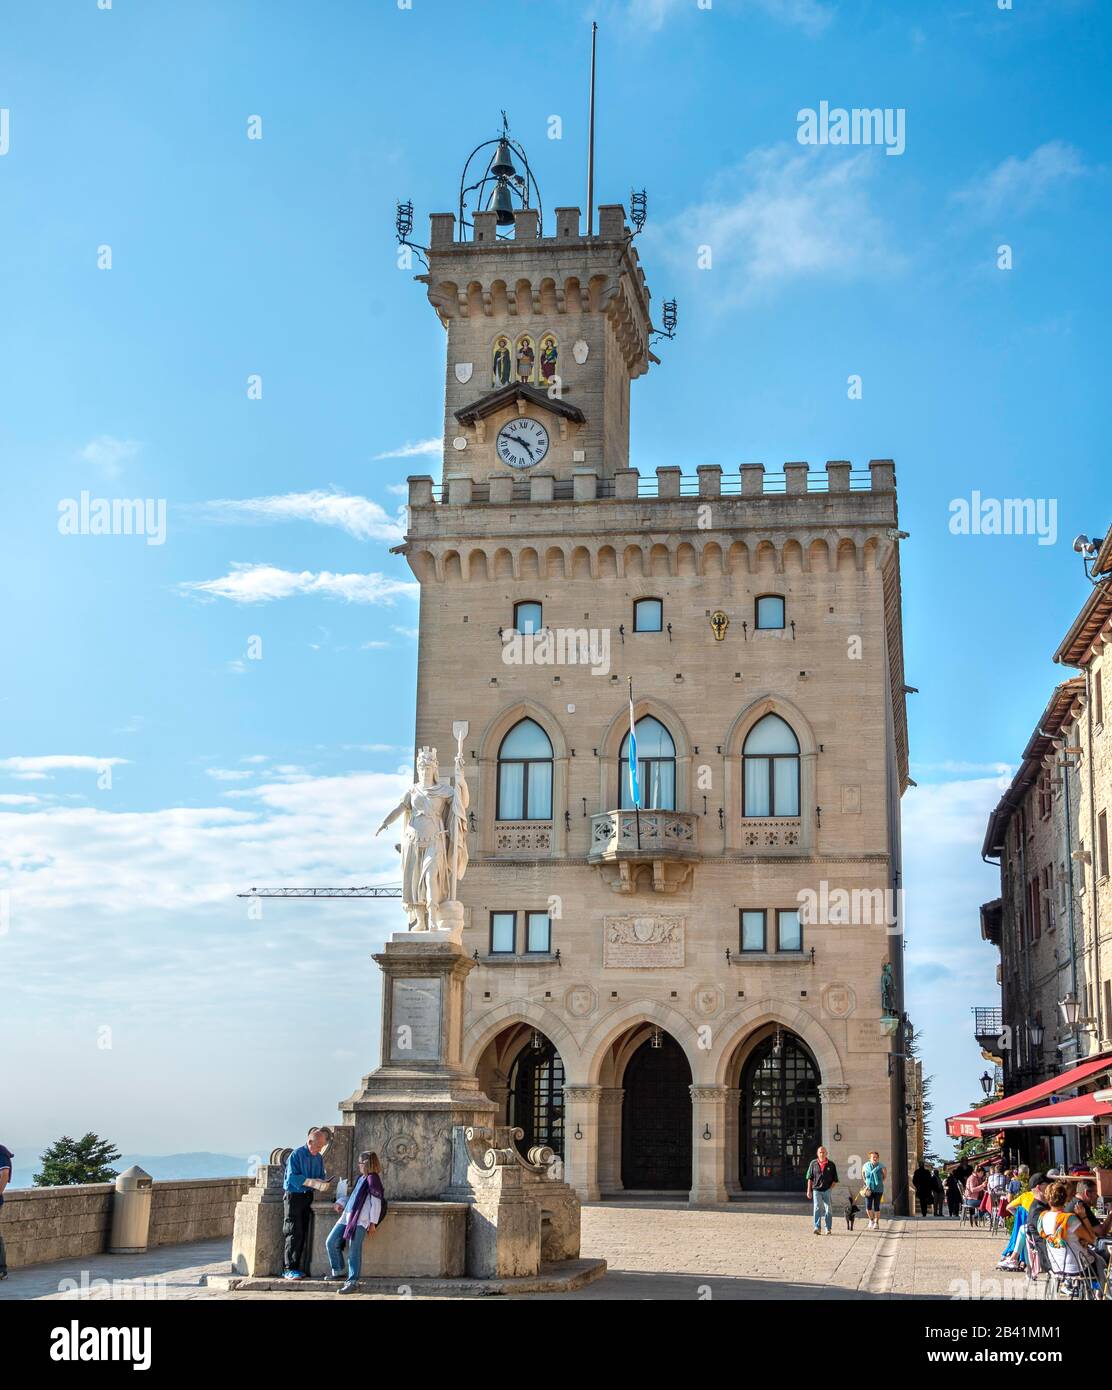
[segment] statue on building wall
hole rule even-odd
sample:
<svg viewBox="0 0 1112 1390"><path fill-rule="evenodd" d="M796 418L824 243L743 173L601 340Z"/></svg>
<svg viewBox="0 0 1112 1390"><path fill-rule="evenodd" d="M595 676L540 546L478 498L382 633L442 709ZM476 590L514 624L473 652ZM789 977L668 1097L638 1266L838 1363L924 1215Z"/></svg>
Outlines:
<svg viewBox="0 0 1112 1390"><path fill-rule="evenodd" d="M881 971L881 999L882 1011L885 1016L892 1017L896 1015L894 981L891 963L886 961Z"/></svg>
<svg viewBox="0 0 1112 1390"><path fill-rule="evenodd" d="M462 923L462 911L456 901L457 884L468 868L467 821L469 791L463 769L462 735L454 761L454 779L441 782L436 748L422 747L417 756L417 781L384 819L377 836L401 815L403 825L401 846L402 896L411 931L453 930Z"/></svg>

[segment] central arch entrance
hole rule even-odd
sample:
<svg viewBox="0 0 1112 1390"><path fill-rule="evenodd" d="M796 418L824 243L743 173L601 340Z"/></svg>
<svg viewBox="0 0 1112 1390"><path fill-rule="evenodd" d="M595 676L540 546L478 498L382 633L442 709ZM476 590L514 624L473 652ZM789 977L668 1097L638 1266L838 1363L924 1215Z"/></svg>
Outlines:
<svg viewBox="0 0 1112 1390"><path fill-rule="evenodd" d="M562 1160L565 1156L564 1133L564 1062L554 1042L545 1033L523 1020L512 1022L490 1039L478 1057L475 1066L481 1089L497 1106L496 1122L521 1128L523 1136L516 1144L524 1156L534 1145L547 1145Z"/></svg>
<svg viewBox="0 0 1112 1390"><path fill-rule="evenodd" d="M529 1042L514 1060L510 1073L508 1091L508 1123L522 1129L524 1136L519 1146L525 1154L533 1145L548 1145L560 1159L564 1157L564 1064L554 1044L538 1032L534 1031Z"/></svg>
<svg viewBox="0 0 1112 1390"><path fill-rule="evenodd" d="M815 1058L795 1034L779 1029L754 1046L743 1070L740 1103L740 1181L746 1190L793 1191L805 1189L805 1170L822 1141L820 1075Z"/></svg>
<svg viewBox="0 0 1112 1390"><path fill-rule="evenodd" d="M691 1149L692 1135L691 1069L681 1046L668 1034L656 1028L628 1059L623 1080L624 1097L622 1112L621 1172L623 1188L635 1190L689 1191L692 1175Z"/></svg>

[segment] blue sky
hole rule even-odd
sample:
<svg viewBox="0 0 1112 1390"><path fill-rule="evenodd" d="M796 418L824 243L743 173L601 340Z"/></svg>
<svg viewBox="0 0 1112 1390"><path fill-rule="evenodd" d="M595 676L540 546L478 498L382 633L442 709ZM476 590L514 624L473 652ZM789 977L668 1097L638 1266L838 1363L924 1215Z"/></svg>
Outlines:
<svg viewBox="0 0 1112 1390"><path fill-rule="evenodd" d="M0 77L8 149L0 158L4 253L0 260L0 433L6 658L0 692L0 885L12 890L0 966L9 1054L1 1095L4 1139L15 1151L92 1127L128 1149L258 1152L331 1115L377 1052L376 983L365 962L397 911L357 904L273 905L254 923L231 893L250 882L359 882L392 876L391 850L370 836L397 790L412 741L416 607L405 563L390 555L406 473L436 472L445 338L420 288L395 262L393 203L411 197L419 218L454 207L463 158L507 114L538 172L545 209L583 202L585 75L590 18L600 20L598 200L611 203L646 185L651 219L640 244L655 302L678 297L681 332L633 395L633 463L698 465L896 458L900 488L906 644L915 779L904 805L910 928L909 999L941 1117L972 1100L981 1068L967 1009L995 999L993 952L978 939L977 906L995 887L978 855L985 818L1058 678L1049 656L1086 593L1072 536L1103 533L1109 514L1106 389L1108 170L1102 161L1110 23L1095 2L850 3L846 0L613 0L603 4L345 3L37 4L8 0ZM904 110L907 150L798 145L796 112L821 103ZM1058 539L950 535L948 504L972 493L1055 499ZM81 494L166 500L166 541L58 534L58 503ZM362 970L359 1004L340 998L337 980ZM1014 269L996 268L1000 244L1013 247Z"/></svg>

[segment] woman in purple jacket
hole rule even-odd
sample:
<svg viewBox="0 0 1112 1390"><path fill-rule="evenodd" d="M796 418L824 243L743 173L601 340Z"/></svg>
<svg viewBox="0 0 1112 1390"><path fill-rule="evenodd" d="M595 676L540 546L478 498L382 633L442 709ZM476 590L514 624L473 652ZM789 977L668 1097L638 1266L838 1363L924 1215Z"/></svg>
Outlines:
<svg viewBox="0 0 1112 1390"><path fill-rule="evenodd" d="M373 1235L382 1217L384 1204L384 1191L381 1179L381 1166L377 1153L364 1152L359 1155L360 1176L345 1204L337 1203L335 1207L340 1216L326 1241L332 1280L343 1280L342 1263L342 1244L347 1241L347 1276L338 1293L345 1294L355 1291L360 1274L363 1241L368 1233Z"/></svg>

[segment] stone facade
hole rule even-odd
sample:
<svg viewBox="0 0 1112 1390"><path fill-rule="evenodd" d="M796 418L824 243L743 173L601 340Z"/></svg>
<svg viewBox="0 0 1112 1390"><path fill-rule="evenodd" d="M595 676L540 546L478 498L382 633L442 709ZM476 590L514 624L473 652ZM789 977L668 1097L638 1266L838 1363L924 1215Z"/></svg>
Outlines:
<svg viewBox="0 0 1112 1390"><path fill-rule="evenodd" d="M762 1180L791 1187L820 1136L840 1163L875 1146L894 1160L904 1145L901 1058L881 1001L881 966L891 964L890 1009L901 1009L903 952L893 904L900 884L899 800L907 780L896 489L890 460L859 474L840 461L815 474L796 462L776 476L748 464L735 476L704 466L690 480L675 466L644 479L628 462L629 387L651 364L649 294L619 208L601 208L599 236L580 237L576 210L557 210L557 236L541 237L520 218L515 240L498 241L479 215L474 241L453 241L451 216L434 216L426 286L448 335L444 481L411 477L405 555L421 586L416 742L448 749L453 721L469 722L464 748L472 800L471 864L459 893L468 910L463 946L478 966L466 980L464 1059L507 1122L562 1150L567 1180L584 1199L630 1186L630 1147L643 1149L638 1186L652 1185L652 1154L659 1145L665 1189L681 1183L693 1202L720 1201L757 1181L754 1142L777 1149ZM637 816L620 805L630 677L636 718L657 719L674 745L674 792ZM795 735L798 803L743 813L747 737L770 714ZM541 728L550 748L551 795L504 807L498 794L502 740L524 720ZM539 382L506 391L491 375L492 344L525 334L559 340L559 392ZM540 464L509 469L495 450L499 429L524 417L543 424L551 444ZM755 1118L753 1097L786 1056L794 1068L784 1123ZM512 642L519 602L540 604L542 632L529 644ZM765 949L742 950L741 912L765 913ZM657 1134L645 1101L665 1069L671 1079ZM635 602L648 597L662 604L659 631L639 630ZM791 915L807 892L822 909L796 940ZM782 626L759 626L757 598L782 599Z"/></svg>
<svg viewBox="0 0 1112 1390"><path fill-rule="evenodd" d="M1017 773L989 820L983 852L1000 863L1001 896L981 909L982 936L1000 949L1000 1042L980 1036L987 1056L1003 1065L1005 1095L1032 1085L1112 1047L1112 887L1107 826L1112 812L1112 743L1105 729L1105 671L1112 632L1112 536L1099 545L1091 566L1094 586L1054 659L1081 672L1057 687L1028 741ZM1087 1141L1087 1136L1068 1135L1070 1160ZM1071 1026L1063 1002L1077 999L1078 1022Z"/></svg>

